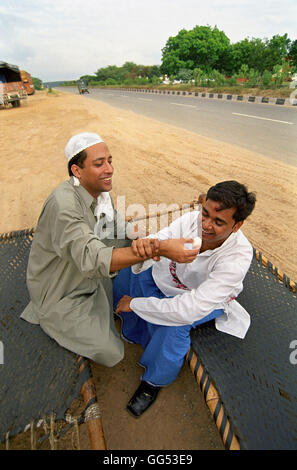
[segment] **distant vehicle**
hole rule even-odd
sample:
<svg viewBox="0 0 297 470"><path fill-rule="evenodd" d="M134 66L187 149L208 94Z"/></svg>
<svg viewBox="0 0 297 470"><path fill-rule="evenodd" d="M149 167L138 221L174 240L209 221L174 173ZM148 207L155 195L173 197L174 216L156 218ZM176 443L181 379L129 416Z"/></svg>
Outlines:
<svg viewBox="0 0 297 470"><path fill-rule="evenodd" d="M28 95L33 95L35 92L35 87L34 87L31 75L27 72L23 70L20 71L22 81L26 90Z"/></svg>
<svg viewBox="0 0 297 470"><path fill-rule="evenodd" d="M6 107L10 102L13 107L19 107L22 99L27 99L27 93L21 78L19 67L15 65L9 64L5 62L0 61L0 105L4 105Z"/></svg>
<svg viewBox="0 0 297 470"><path fill-rule="evenodd" d="M83 79L81 79L77 81L77 83L79 94L89 93L88 84L87 80Z"/></svg>

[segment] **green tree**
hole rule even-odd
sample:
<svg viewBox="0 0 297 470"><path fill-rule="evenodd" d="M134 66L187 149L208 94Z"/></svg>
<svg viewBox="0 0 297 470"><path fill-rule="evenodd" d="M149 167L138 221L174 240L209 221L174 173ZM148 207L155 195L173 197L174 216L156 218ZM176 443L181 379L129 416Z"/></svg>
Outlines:
<svg viewBox="0 0 297 470"><path fill-rule="evenodd" d="M120 67L119 67L115 65L109 65L109 66L102 68L98 69L96 73L96 80L99 81L105 81L110 78L113 79L118 82L124 79L123 74L123 72Z"/></svg>
<svg viewBox="0 0 297 470"><path fill-rule="evenodd" d="M41 90L42 88L42 80L36 77L32 77L32 81L35 89L37 90Z"/></svg>
<svg viewBox="0 0 297 470"><path fill-rule="evenodd" d="M278 35L274 35L269 41L268 38L265 42L265 57L263 66L268 70L272 71L274 66L278 64L282 64L284 60L288 54L290 43L291 42L286 33L282 36Z"/></svg>
<svg viewBox="0 0 297 470"><path fill-rule="evenodd" d="M197 26L189 31L183 29L175 36L168 39L166 44L162 51L162 56L161 73L169 75L177 75L180 69L188 69L193 70L198 67L205 70L216 68L221 72L224 62L224 55L230 46L230 41L223 31L219 31L217 27L212 28L209 26Z"/></svg>
<svg viewBox="0 0 297 470"><path fill-rule="evenodd" d="M253 68L262 72L266 69L263 62L265 57L265 44L262 40L258 38L254 38L250 39L247 38L232 45L231 44L230 63L230 69L232 70L232 74L238 73L242 65L245 64L249 69Z"/></svg>
<svg viewBox="0 0 297 470"><path fill-rule="evenodd" d="M152 80L154 76L155 77L159 78L161 74L160 67L159 65L155 65L151 66L147 66L146 68L146 72L145 76L150 80Z"/></svg>
<svg viewBox="0 0 297 470"><path fill-rule="evenodd" d="M93 81L97 79L97 76L95 75L84 75L80 77L80 79L84 79L88 81L94 80Z"/></svg>
<svg viewBox="0 0 297 470"><path fill-rule="evenodd" d="M290 42L290 44L288 50L288 60L290 61L292 68L296 69L297 71L297 39L295 40Z"/></svg>
<svg viewBox="0 0 297 470"><path fill-rule="evenodd" d="M135 79L141 75L141 66L138 65L133 62L125 62L123 66L121 67L123 76L124 76L124 79L128 80L132 83Z"/></svg>
<svg viewBox="0 0 297 470"><path fill-rule="evenodd" d="M269 39L264 39L254 38L250 39L246 38L243 40L231 45L229 55L229 69L234 73L238 73L242 65L246 64L249 69L253 69L262 73L266 70L271 72L276 64L281 64L288 54L290 43L287 34L282 35L284 36L276 35Z"/></svg>
<svg viewBox="0 0 297 470"><path fill-rule="evenodd" d="M95 76L84 76L80 78L89 77L90 80L102 83L110 82L107 83L116 83L118 84L123 83L127 85L136 84L146 84L148 81L152 82L152 79L155 77L159 78L160 74L160 66L155 65L151 66L146 66L127 61L121 66L109 65L109 66L98 69Z"/></svg>

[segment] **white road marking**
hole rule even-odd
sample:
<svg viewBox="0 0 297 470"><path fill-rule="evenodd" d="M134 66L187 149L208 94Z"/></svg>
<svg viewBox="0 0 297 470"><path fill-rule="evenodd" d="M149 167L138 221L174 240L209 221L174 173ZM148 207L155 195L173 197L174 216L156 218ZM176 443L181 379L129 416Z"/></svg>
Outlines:
<svg viewBox="0 0 297 470"><path fill-rule="evenodd" d="M187 107L196 108L196 106L192 105L178 103L172 102L169 104L174 105Z"/></svg>
<svg viewBox="0 0 297 470"><path fill-rule="evenodd" d="M257 119L270 121L292 125L295 123L291 122L290 122L278 120L267 118L262 117L258 116L244 114L236 113L231 113L234 115L248 117Z"/></svg>
<svg viewBox="0 0 297 470"><path fill-rule="evenodd" d="M151 102L153 100L151 99L138 98L138 99L143 101L147 101Z"/></svg>
<svg viewBox="0 0 297 470"><path fill-rule="evenodd" d="M126 95L120 95L121 97L128 98L128 96Z"/></svg>

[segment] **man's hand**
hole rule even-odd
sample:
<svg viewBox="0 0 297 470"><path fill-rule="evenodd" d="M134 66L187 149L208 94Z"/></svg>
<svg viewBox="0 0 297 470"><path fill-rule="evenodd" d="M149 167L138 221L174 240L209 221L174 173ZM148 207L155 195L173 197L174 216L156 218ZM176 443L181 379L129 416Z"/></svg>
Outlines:
<svg viewBox="0 0 297 470"><path fill-rule="evenodd" d="M143 259L152 258L156 261L160 260L159 252L160 246L160 241L156 238L142 238L135 240L134 240L131 245L132 250L134 255L135 255Z"/></svg>
<svg viewBox="0 0 297 470"><path fill-rule="evenodd" d="M117 305L115 312L117 314L121 313L122 312L129 312L133 311L130 309L130 303L132 299L133 298L127 295L124 295L120 300Z"/></svg>
<svg viewBox="0 0 297 470"><path fill-rule="evenodd" d="M194 249L190 250L185 248L184 243L193 243L193 239L188 239L182 238L180 239L171 239L165 240L160 242L160 248L159 252L161 256L164 256L170 259L179 263L191 263L195 259L198 254L200 249Z"/></svg>

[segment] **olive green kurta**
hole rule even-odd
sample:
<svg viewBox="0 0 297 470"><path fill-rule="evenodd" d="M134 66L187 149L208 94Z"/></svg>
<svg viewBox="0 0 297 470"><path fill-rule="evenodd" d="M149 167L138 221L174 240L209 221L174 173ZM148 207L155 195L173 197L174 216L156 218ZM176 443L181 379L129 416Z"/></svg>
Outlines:
<svg viewBox="0 0 297 470"><path fill-rule="evenodd" d="M44 204L33 240L28 263L27 282L31 300L21 316L25 320L40 325L43 330L63 347L106 366L113 366L123 358L123 345L114 325L112 305L112 278L117 273L109 274L113 246L127 246L131 242L127 240L100 240L94 233L95 218L93 212L96 201L82 186L74 186L72 177L53 191Z"/></svg>

